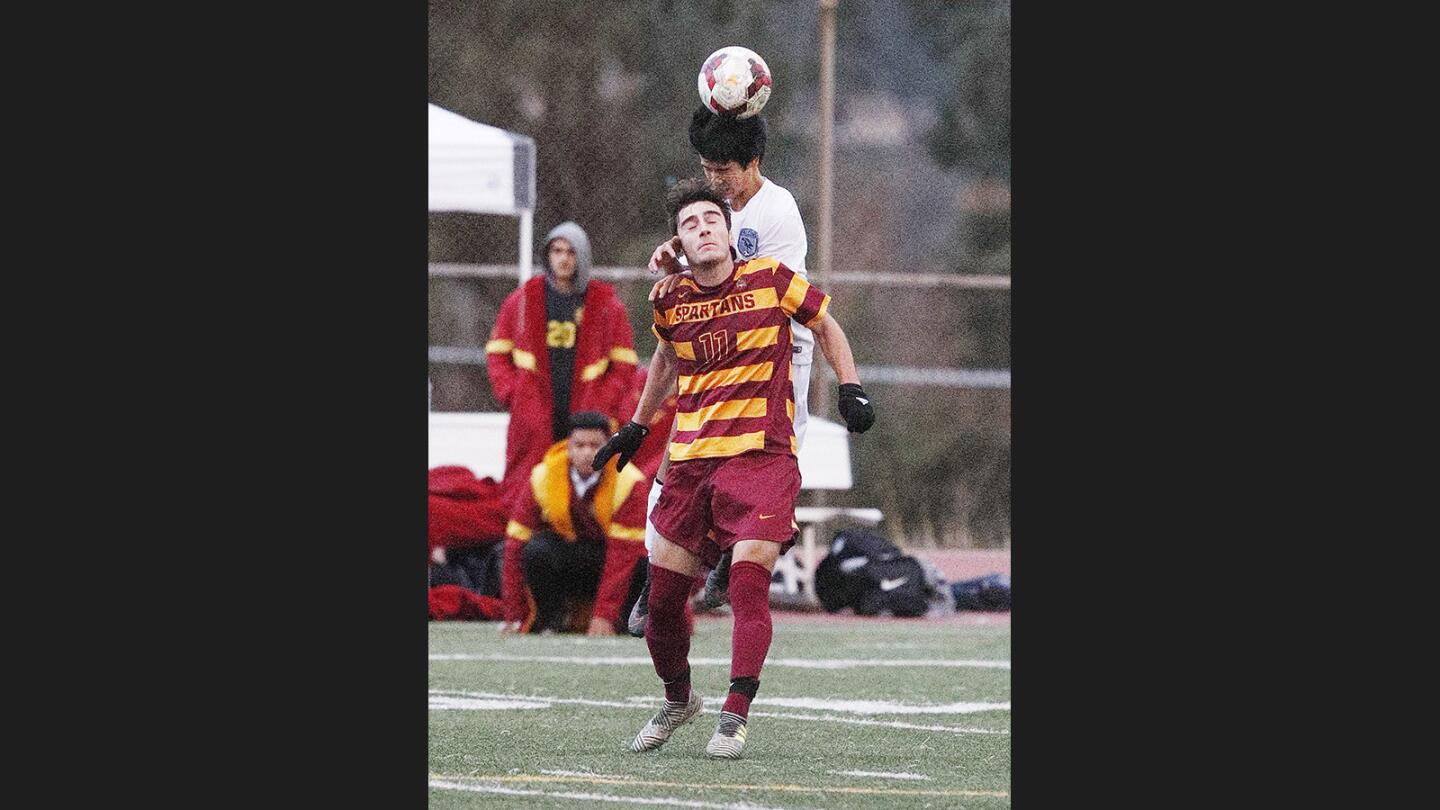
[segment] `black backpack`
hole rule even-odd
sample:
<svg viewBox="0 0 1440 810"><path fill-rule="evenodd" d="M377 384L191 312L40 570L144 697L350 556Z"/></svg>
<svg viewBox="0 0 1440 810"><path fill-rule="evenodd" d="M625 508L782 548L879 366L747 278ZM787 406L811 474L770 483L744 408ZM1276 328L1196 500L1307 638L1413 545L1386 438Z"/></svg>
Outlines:
<svg viewBox="0 0 1440 810"><path fill-rule="evenodd" d="M815 574L816 595L825 610L833 613L849 606L857 615L874 616L886 612L894 616L913 617L925 615L930 604L930 592L925 569L919 561L902 553L900 549L878 534L860 528L847 528L836 533L828 554L817 567Z"/></svg>

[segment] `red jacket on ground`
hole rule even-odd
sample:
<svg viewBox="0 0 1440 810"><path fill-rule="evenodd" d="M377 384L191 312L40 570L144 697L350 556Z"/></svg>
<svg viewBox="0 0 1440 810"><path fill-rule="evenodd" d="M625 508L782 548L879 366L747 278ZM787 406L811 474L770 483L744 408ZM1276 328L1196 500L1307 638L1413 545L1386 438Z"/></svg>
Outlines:
<svg viewBox="0 0 1440 810"><path fill-rule="evenodd" d="M430 587L428 595L430 620L450 620L491 621L499 619L503 613L500 600L493 597L476 594L460 586L447 584Z"/></svg>
<svg viewBox="0 0 1440 810"><path fill-rule="evenodd" d="M506 621L521 621L521 632L528 631L535 618L535 606L524 578L521 562L523 547L535 530L546 529L570 542L579 541L571 514L571 501L575 494L571 479L567 440L552 444L529 476L528 486L523 488L507 526L502 568L502 596ZM648 478L631 463L617 474L614 464L606 464L593 493L594 516L604 533L605 559L591 615L617 624L636 562L647 553L644 545Z"/></svg>
<svg viewBox="0 0 1440 810"><path fill-rule="evenodd" d="M551 377L546 339L545 276L536 276L510 294L503 303L486 347L490 384L499 403L510 412L503 486L508 504L513 504L529 475L553 441ZM631 387L637 362L632 328L624 308L612 285L596 280L588 280L578 323L569 412L599 411L622 423L632 414L622 412L622 403Z"/></svg>
<svg viewBox="0 0 1440 810"><path fill-rule="evenodd" d="M477 546L503 539L508 518L499 484L491 478L477 479L470 469L460 466L442 466L430 469L428 487L428 555L432 555L436 547L461 548Z"/></svg>

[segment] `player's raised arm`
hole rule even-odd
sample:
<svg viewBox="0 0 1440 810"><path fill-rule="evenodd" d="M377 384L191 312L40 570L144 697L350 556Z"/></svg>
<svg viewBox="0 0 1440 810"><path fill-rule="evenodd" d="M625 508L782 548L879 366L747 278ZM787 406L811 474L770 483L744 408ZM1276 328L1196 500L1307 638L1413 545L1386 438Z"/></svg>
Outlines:
<svg viewBox="0 0 1440 810"><path fill-rule="evenodd" d="M679 237L675 236L667 240L656 247L648 264L648 269L651 274L662 273L669 275L681 272L685 268L679 261L678 256L681 248Z"/></svg>
<svg viewBox="0 0 1440 810"><path fill-rule="evenodd" d="M827 312L810 325L816 338L816 342L839 380L839 397L838 406L850 432L863 433L874 424L874 412L868 396L861 387L852 351L847 338L837 321Z"/></svg>
<svg viewBox="0 0 1440 810"><path fill-rule="evenodd" d="M652 358L645 385L631 420L647 426L653 418L660 405L670 393L675 390L678 379L678 366L676 353L669 341L659 340L655 354Z"/></svg>
<svg viewBox="0 0 1440 810"><path fill-rule="evenodd" d="M648 296L648 300L652 303L670 294L681 279L694 277L687 269L683 271L664 276L654 284Z"/></svg>

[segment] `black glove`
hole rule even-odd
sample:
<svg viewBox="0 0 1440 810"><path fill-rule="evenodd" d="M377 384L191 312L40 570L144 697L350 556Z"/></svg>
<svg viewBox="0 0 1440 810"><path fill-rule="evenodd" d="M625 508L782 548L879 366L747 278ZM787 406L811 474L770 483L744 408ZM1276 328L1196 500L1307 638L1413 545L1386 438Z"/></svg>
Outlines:
<svg viewBox="0 0 1440 810"><path fill-rule="evenodd" d="M850 432L863 433L873 425L875 417L874 412L868 397L859 384L840 384L839 389L839 397L838 406Z"/></svg>
<svg viewBox="0 0 1440 810"><path fill-rule="evenodd" d="M619 454L616 470L620 471L636 452L649 432L649 428L632 421L619 429L597 452L591 467L597 470L601 469L612 455Z"/></svg>

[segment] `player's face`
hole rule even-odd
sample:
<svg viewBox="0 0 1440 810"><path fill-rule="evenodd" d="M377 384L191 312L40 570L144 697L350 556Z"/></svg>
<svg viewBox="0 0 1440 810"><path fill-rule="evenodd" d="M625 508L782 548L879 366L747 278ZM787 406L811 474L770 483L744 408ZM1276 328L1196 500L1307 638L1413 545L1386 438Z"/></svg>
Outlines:
<svg viewBox="0 0 1440 810"><path fill-rule="evenodd" d="M677 213L677 235L681 237L683 251L691 265L702 265L724 260L729 255L730 237L722 210L714 203L707 200L688 204Z"/></svg>
<svg viewBox="0 0 1440 810"><path fill-rule="evenodd" d="M572 244L564 238L557 238L550 243L547 251L548 263L557 278L562 281L569 281L575 278L577 271L577 262L576 253Z"/></svg>
<svg viewBox="0 0 1440 810"><path fill-rule="evenodd" d="M594 471L592 466L595 455L608 438L604 432L599 430L586 428L580 428L571 432L569 443L569 455L572 465L581 476L590 476Z"/></svg>
<svg viewBox="0 0 1440 810"><path fill-rule="evenodd" d="M726 199L733 199L750 185L752 180L751 175L753 170L755 184L758 188L758 160L752 160L750 166L744 166L732 160L723 162L713 161L701 158L701 167L707 181L717 189Z"/></svg>
<svg viewBox="0 0 1440 810"><path fill-rule="evenodd" d="M719 191L725 198L732 198L743 174L743 168L735 161L720 162L708 160L701 158L701 167L707 181Z"/></svg>

